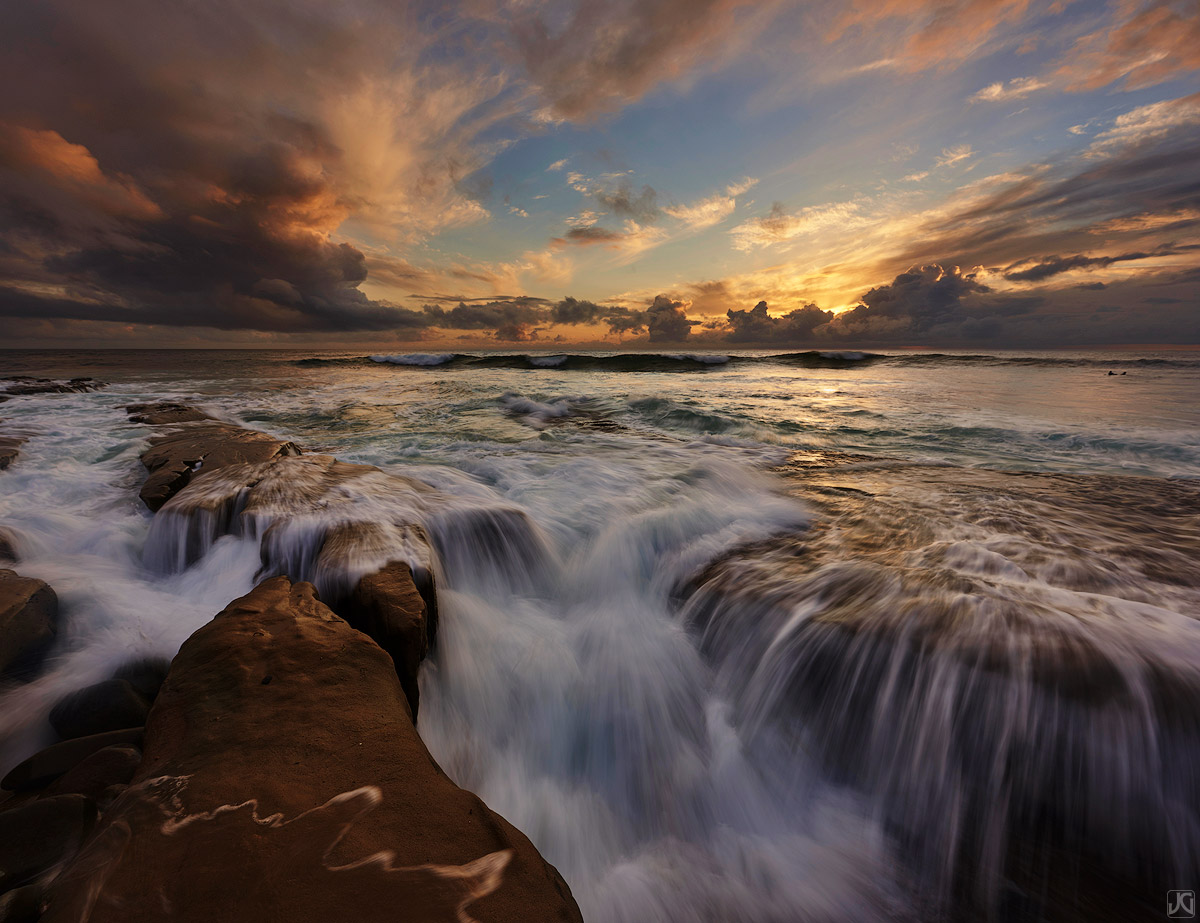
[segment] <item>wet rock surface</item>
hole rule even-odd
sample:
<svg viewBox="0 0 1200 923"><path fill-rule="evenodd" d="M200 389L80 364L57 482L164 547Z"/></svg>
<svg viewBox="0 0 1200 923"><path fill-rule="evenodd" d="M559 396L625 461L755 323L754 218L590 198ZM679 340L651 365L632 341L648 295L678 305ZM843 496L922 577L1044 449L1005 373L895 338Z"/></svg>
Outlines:
<svg viewBox="0 0 1200 923"><path fill-rule="evenodd" d="M436 624L413 579L412 571L405 562L395 561L361 579L347 600L338 607L338 612L355 628L371 637L391 656L414 721L417 717L419 704L418 670L430 647Z"/></svg>
<svg viewBox="0 0 1200 923"><path fill-rule="evenodd" d="M140 492L140 497L150 509L156 511L191 482L195 475L220 469L226 466L267 461L274 458L301 454L301 450L292 442L229 424L215 422L207 423L202 422L187 425L152 439L150 445L140 458L149 474Z"/></svg>
<svg viewBox="0 0 1200 923"><path fill-rule="evenodd" d="M35 672L56 636L58 624L58 603L56 593L44 582L34 578L24 577L10 569L0 568L0 677L13 678L27 678Z"/></svg>
<svg viewBox="0 0 1200 923"><path fill-rule="evenodd" d="M520 832L442 774L417 734L391 657L318 601L312 585L271 578L231 605L182 645L147 726L144 759L131 787L117 798L93 839L53 885L44 921L76 921L89 905L91 923L161 918L164 905L180 920L393 921L400 911L408 921L519 921L581 920L567 885Z"/></svg>
<svg viewBox="0 0 1200 923"><path fill-rule="evenodd" d="M132 404L125 407L131 422L152 425L160 425L202 421L214 419L209 414L189 404L170 401Z"/></svg>
<svg viewBox="0 0 1200 923"><path fill-rule="evenodd" d="M0 470L8 469L20 454L20 448L27 440L26 436L0 433Z"/></svg>
<svg viewBox="0 0 1200 923"><path fill-rule="evenodd" d="M0 380L0 395L5 397L57 393L79 393L95 391L105 388L107 383L90 377L85 377L70 379L49 379L26 376L11 376Z"/></svg>

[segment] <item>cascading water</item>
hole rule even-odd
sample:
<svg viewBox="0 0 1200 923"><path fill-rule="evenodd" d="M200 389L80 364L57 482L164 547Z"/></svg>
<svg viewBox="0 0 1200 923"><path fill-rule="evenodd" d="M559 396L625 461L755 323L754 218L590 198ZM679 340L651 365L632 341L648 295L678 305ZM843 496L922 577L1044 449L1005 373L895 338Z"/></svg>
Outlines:
<svg viewBox="0 0 1200 923"><path fill-rule="evenodd" d="M1149 366L1124 380L1119 402L1079 424L1036 397L1078 373L1057 360L1021 365L1022 408L975 406L1007 391L1013 373L1000 362L934 357L816 360L703 364L690 358L459 362L415 366L345 360L299 368L291 357L249 363L237 355L221 376L179 389L177 368L93 393L19 398L4 405L4 418L31 435L18 464L0 476L2 523L22 536L20 571L49 581L63 600L64 626L43 676L0 693L0 752L8 765L49 739L44 717L54 700L139 655L171 656L182 640L262 576L279 572L314 581L331 600L383 561L401 558L437 577L438 646L422 672L420 731L443 768L525 832L568 879L590 923L836 920L1080 920L1074 897L1091 889L1131 919L1120 899L1188 885L1200 864L1200 639L1195 427L1161 412L1191 366ZM215 413L297 439L311 453L265 469L201 478L152 519L136 499L147 429L128 423L123 404L162 396L195 397L195 386ZM528 384L541 375L577 376L542 391ZM980 462L1026 469L1021 474L968 468Z"/></svg>

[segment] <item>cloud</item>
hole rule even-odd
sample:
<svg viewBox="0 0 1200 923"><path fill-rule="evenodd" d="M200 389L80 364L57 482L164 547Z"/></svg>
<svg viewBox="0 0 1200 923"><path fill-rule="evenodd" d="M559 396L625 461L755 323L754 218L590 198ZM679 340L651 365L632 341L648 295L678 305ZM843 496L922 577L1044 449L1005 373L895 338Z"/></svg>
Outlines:
<svg viewBox="0 0 1200 923"><path fill-rule="evenodd" d="M663 211L668 215L678 220L689 230L699 230L710 227L723 221L733 213L736 207L736 200L733 196L723 195L717 195L697 201L687 206L676 205L664 207Z"/></svg>
<svg viewBox="0 0 1200 923"><path fill-rule="evenodd" d="M657 295L645 313L649 343L681 343L687 339L694 324L699 323L689 319L686 314L686 303L679 301L675 301L665 295Z"/></svg>
<svg viewBox="0 0 1200 923"><path fill-rule="evenodd" d="M566 158L554 162L547 166L546 172L560 171L564 168L568 161Z"/></svg>
<svg viewBox="0 0 1200 923"><path fill-rule="evenodd" d="M807 207L793 214L788 212L782 203L776 202L765 216L753 219L735 227L730 231L735 249L744 251L783 244L802 236L811 234L830 228L846 229L861 224L868 219L862 213L862 206L856 202L836 202Z"/></svg>
<svg viewBox="0 0 1200 923"><path fill-rule="evenodd" d="M1012 78L1006 84L1002 81L991 84L969 97L971 102L1006 102L1021 99L1039 90L1049 86L1048 82L1035 77Z"/></svg>
<svg viewBox="0 0 1200 923"><path fill-rule="evenodd" d="M1095 267L1106 267L1118 262L1142 260L1158 254L1143 252L1133 252L1118 255L1093 257L1077 255L1067 257L1053 256L1043 258L1032 264L1016 270L1010 269L1003 274L1006 279L1014 281L1040 281L1062 273L1077 269Z"/></svg>
<svg viewBox="0 0 1200 923"><path fill-rule="evenodd" d="M777 317L769 316L767 302L761 301L750 311L730 309L727 313L725 325L715 328L724 333L724 340L729 343L766 344L782 346L803 344L812 341L814 329L831 321L835 315L819 308L814 304L809 304Z"/></svg>
<svg viewBox="0 0 1200 923"><path fill-rule="evenodd" d="M565 4L515 6L508 12L516 47L530 78L547 101L545 119L584 121L637 100L661 84L679 81L699 72L715 70L737 57L766 28L782 0L752 3L747 0L611 0L602 2L579 1Z"/></svg>
<svg viewBox="0 0 1200 923"><path fill-rule="evenodd" d="M1200 18L1193 2L1128 2L1114 4L1114 18L1099 28L1079 38L1056 74L1075 90L1093 90L1119 82L1126 91L1152 86L1200 69Z"/></svg>
<svg viewBox="0 0 1200 923"><path fill-rule="evenodd" d="M586 246L596 244L612 244L623 240L625 235L619 232L610 230L596 225L581 225L569 229L562 238L556 239L566 243Z"/></svg>
<svg viewBox="0 0 1200 923"><path fill-rule="evenodd" d="M626 218L630 218L641 224L653 223L658 220L660 213L656 202L657 192L648 185L643 185L640 191L635 193L630 183L626 180L621 182L615 189L596 191L594 195L597 202L614 214Z"/></svg>
<svg viewBox="0 0 1200 923"><path fill-rule="evenodd" d="M973 156L975 152L969 144L963 144L948 148L942 150L941 156L937 158L935 162L937 167L948 167L966 160Z"/></svg>
<svg viewBox="0 0 1200 923"><path fill-rule="evenodd" d="M741 196L759 183L759 179L752 177L746 177L739 181L731 184L726 187L726 195L734 197Z"/></svg>

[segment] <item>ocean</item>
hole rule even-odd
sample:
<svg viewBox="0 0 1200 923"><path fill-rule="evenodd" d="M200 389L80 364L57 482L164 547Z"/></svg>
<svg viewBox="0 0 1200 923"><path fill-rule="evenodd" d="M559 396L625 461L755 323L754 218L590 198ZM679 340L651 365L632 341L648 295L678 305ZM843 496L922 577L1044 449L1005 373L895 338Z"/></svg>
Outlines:
<svg viewBox="0 0 1200 923"><path fill-rule="evenodd" d="M98 392L19 396L0 404L0 432L28 435L20 456L0 477L0 523L23 537L21 573L46 580L60 596L66 621L45 674L0 692L0 762L5 768L48 741L47 710L63 693L103 678L133 654L172 655L186 637L254 584L263 562L256 535L218 535L182 554L188 523L152 516L137 498L149 428L129 422L124 405L170 398L318 451L406 476L432 489L411 514L427 529L438 557L438 647L422 670L419 732L446 773L520 828L562 873L592 923L834 920L1033 919L1091 897L1120 909L1196 883L1200 855L1200 353L1192 351L908 352L569 353L494 351L392 355L318 351L0 351L0 376L94 377L108 383ZM402 501L366 494L349 499L361 511Z"/></svg>

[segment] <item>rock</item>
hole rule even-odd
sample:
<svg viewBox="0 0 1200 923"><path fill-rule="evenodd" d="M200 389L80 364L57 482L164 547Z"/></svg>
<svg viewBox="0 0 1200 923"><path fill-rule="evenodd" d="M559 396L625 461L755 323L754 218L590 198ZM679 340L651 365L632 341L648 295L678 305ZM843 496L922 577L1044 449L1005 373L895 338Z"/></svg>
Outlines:
<svg viewBox="0 0 1200 923"><path fill-rule="evenodd" d="M125 409L131 422L152 425L159 425L210 420L214 418L200 409L179 402L163 401L164 402L144 403L127 405Z"/></svg>
<svg viewBox="0 0 1200 923"><path fill-rule="evenodd" d="M145 724L150 705L127 680L111 678L68 694L51 709L49 716L50 723L62 739L78 738Z"/></svg>
<svg viewBox="0 0 1200 923"><path fill-rule="evenodd" d="M88 923L159 919L167 905L178 922L287 920L291 923L478 920L484 923L582 920L567 885L524 836L470 793L457 788L433 761L414 729L392 662L384 651L320 603L312 586L280 577L265 581L190 637L178 654L149 720L144 760L133 785L112 805L92 842L54 883L44 923L76 922L93 899Z"/></svg>
<svg viewBox="0 0 1200 923"><path fill-rule="evenodd" d="M127 786L135 774L140 764L142 755L140 749L129 745L116 745L103 748L93 753L48 786L43 797L64 794L81 794L100 804L110 786Z"/></svg>
<svg viewBox="0 0 1200 923"><path fill-rule="evenodd" d="M11 890L0 896L0 923L36 923L41 915L43 898L45 890L41 885L31 884Z"/></svg>
<svg viewBox="0 0 1200 923"><path fill-rule="evenodd" d="M7 469L18 456L20 447L27 439L27 437L16 435L0 435L0 470Z"/></svg>
<svg viewBox="0 0 1200 923"><path fill-rule="evenodd" d="M16 792L23 792L43 787L67 773L92 754L106 747L117 745L128 745L141 748L144 738L144 727L134 727L60 742L37 752L9 771L0 782L0 789Z"/></svg>
<svg viewBox="0 0 1200 923"><path fill-rule="evenodd" d="M302 454L294 443L254 431L223 423L198 423L152 439L149 447L140 457L149 474L140 492L141 498L151 510L157 511L163 504L186 486L198 471L208 472L233 464L261 462L278 457Z"/></svg>
<svg viewBox="0 0 1200 923"><path fill-rule="evenodd" d="M380 570L362 578L346 601L337 610L355 628L367 634L391 656L415 722L417 717L419 701L418 678L419 665L428 652L433 625L425 602L414 583L412 572L407 562L393 561Z"/></svg>
<svg viewBox="0 0 1200 923"><path fill-rule="evenodd" d="M105 387L107 383L88 377L67 380L34 378L26 376L13 376L3 380L11 382L5 389L3 393L8 396L13 396L55 393L78 393L95 391Z"/></svg>
<svg viewBox="0 0 1200 923"><path fill-rule="evenodd" d="M87 835L95 826L98 814L93 802L79 794L67 794L39 800L0 813L0 892L25 884L74 855Z"/></svg>
<svg viewBox="0 0 1200 923"><path fill-rule="evenodd" d="M17 551L18 540L16 534L10 530L0 527L0 561L9 562L15 562L19 559Z"/></svg>
<svg viewBox="0 0 1200 923"><path fill-rule="evenodd" d="M57 595L45 582L34 578L23 577L10 569L0 569L0 676L25 678L36 669L56 636L58 615Z"/></svg>
<svg viewBox="0 0 1200 923"><path fill-rule="evenodd" d="M162 686L170 666L169 659L158 657L142 657L125 663L114 672L112 678L127 681L137 693L149 702L153 702Z"/></svg>

